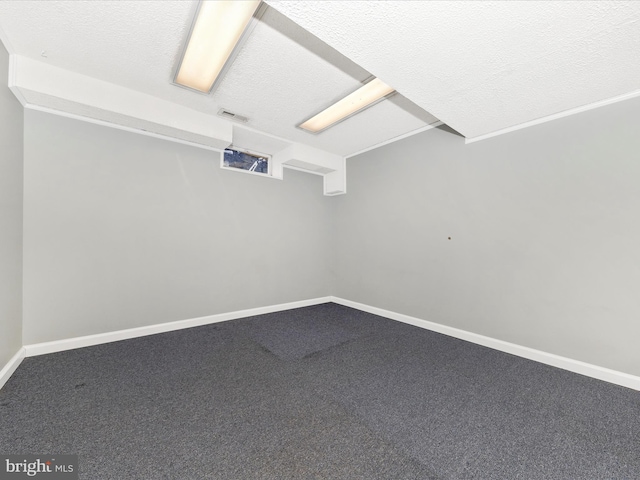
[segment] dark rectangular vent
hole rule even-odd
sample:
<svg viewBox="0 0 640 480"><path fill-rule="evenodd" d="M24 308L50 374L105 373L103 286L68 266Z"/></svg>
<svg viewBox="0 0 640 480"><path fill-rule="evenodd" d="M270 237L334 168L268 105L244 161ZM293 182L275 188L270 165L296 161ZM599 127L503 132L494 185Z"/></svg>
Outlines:
<svg viewBox="0 0 640 480"><path fill-rule="evenodd" d="M222 108L218 111L217 115L228 119L245 123L248 121L248 118L234 113L223 108Z"/></svg>

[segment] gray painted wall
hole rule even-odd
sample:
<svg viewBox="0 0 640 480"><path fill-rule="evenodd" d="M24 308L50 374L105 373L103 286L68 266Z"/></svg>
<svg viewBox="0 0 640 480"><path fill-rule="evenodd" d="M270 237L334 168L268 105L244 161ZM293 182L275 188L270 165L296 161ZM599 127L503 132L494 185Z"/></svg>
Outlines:
<svg viewBox="0 0 640 480"><path fill-rule="evenodd" d="M23 184L23 107L7 87L9 54L0 41L0 370L15 355L22 346L22 216Z"/></svg>
<svg viewBox="0 0 640 480"><path fill-rule="evenodd" d="M221 170L217 153L27 109L25 113L24 343L31 344L330 295L328 268L328 233L329 198L322 195L322 177L287 170L283 181Z"/></svg>
<svg viewBox="0 0 640 480"><path fill-rule="evenodd" d="M462 138L438 128L348 160L348 195L333 199L335 244L334 294L340 297L640 376L640 121L640 99L634 99L465 146Z"/></svg>
<svg viewBox="0 0 640 480"><path fill-rule="evenodd" d="M330 294L640 376L640 354L635 340L640 336L640 248L640 121L640 98L469 145L447 130L433 130L348 160L349 194L341 197L322 197L321 178L288 170L283 182L220 170L215 153L35 111L25 112L24 343L29 344L324 296ZM19 230L4 236L1 255L17 260L20 247ZM20 107L11 96L13 115L2 109L2 122L20 130ZM12 275L2 274L3 294L13 288L19 295L19 261ZM12 199L19 204L8 218L16 227L20 220L20 182L11 182ZM10 321L7 330L17 332L9 350L19 348L19 321ZM21 172L12 161L14 179Z"/></svg>

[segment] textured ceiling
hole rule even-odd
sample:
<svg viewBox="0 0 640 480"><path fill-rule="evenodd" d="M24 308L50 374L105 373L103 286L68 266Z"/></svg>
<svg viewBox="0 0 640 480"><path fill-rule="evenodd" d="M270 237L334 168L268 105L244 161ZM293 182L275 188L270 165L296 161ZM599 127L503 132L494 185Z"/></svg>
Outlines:
<svg viewBox="0 0 640 480"><path fill-rule="evenodd" d="M275 10L269 7L244 45L215 93L207 96L172 85L171 80L195 10L195 3L190 1L0 1L0 26L9 42L13 53L39 60L52 65L139 91L212 115L223 108L249 118L248 127L295 142L304 143L329 152L347 155L433 123L438 120L400 95L383 102L319 135L312 135L297 128L297 124L326 107L331 102L356 89L370 74Z"/></svg>
<svg viewBox="0 0 640 480"><path fill-rule="evenodd" d="M161 98L213 116L221 107L250 119L247 127L344 156L425 127L439 119L470 139L617 96L640 91L640 2L590 1L467 2L457 1L266 1L270 5L217 90L207 97L170 84L196 5L191 1L20 1L0 0L0 28L14 53ZM294 126L356 88L372 73L401 93L318 135L310 135Z"/></svg>
<svg viewBox="0 0 640 480"><path fill-rule="evenodd" d="M467 1L286 1L266 0L269 4L342 53L465 136L475 137L571 109L640 90L640 1Z"/></svg>

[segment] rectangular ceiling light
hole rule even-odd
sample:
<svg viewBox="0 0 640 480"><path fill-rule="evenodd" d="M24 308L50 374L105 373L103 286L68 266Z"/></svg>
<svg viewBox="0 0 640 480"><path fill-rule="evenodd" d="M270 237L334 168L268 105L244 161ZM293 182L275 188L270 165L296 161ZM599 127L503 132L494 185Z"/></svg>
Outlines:
<svg viewBox="0 0 640 480"><path fill-rule="evenodd" d="M379 100L396 91L378 79L375 78L354 92L345 97L313 117L299 125L299 127L312 133L318 133L326 129L344 119L372 105Z"/></svg>
<svg viewBox="0 0 640 480"><path fill-rule="evenodd" d="M235 1L231 0L219 0L217 1L202 1L190 34L190 38L174 81L178 84L206 93L211 91L215 82L219 77L237 44L250 23L262 0Z"/></svg>

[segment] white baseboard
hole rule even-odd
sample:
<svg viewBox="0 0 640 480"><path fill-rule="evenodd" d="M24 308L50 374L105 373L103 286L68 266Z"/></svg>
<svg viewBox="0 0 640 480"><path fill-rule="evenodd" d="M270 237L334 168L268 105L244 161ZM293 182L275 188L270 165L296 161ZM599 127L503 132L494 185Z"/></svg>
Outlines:
<svg viewBox="0 0 640 480"><path fill-rule="evenodd" d="M497 350L587 376L640 391L640 377L572 359L474 333L402 314L337 297L331 297L332 302L391 319L488 347Z"/></svg>
<svg viewBox="0 0 640 480"><path fill-rule="evenodd" d="M0 389L25 357L40 355L161 333L264 314L332 302L436 332L549 365L625 387L640 391L640 377L519 345L429 321L333 296L329 296L300 301L225 313L129 329L24 346L0 372Z"/></svg>
<svg viewBox="0 0 640 480"><path fill-rule="evenodd" d="M0 371L0 390L4 386L11 376L22 362L26 355L25 348L20 348L19 350Z"/></svg>
<svg viewBox="0 0 640 480"><path fill-rule="evenodd" d="M57 352L112 342L161 333L200 326L225 321L298 308L331 302L331 296L318 298L275 305L255 308L207 316L140 327L73 338L34 344L23 346L27 357Z"/></svg>

